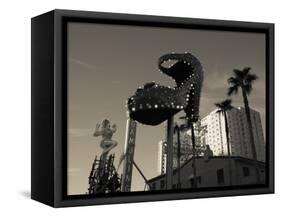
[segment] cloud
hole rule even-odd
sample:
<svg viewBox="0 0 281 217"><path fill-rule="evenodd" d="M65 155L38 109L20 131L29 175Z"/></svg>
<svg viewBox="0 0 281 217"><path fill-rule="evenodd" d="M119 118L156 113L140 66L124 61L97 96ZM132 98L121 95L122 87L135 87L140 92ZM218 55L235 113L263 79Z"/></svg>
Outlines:
<svg viewBox="0 0 281 217"><path fill-rule="evenodd" d="M83 137L87 136L87 137L92 134L91 129L83 128L69 128L68 130L68 134L73 137Z"/></svg>
<svg viewBox="0 0 281 217"><path fill-rule="evenodd" d="M77 176L78 172L79 174L81 170L80 168L68 168L67 172L68 174L68 176Z"/></svg>
<svg viewBox="0 0 281 217"><path fill-rule="evenodd" d="M77 64L90 70L94 70L98 68L95 66L95 65L87 63L87 62L79 60L80 59L72 58L68 59L71 60L69 61L75 64Z"/></svg>

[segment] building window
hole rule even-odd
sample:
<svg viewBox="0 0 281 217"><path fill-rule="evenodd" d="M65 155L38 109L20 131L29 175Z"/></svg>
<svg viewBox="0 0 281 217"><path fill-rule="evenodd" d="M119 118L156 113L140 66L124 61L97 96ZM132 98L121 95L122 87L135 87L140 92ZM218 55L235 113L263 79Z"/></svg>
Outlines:
<svg viewBox="0 0 281 217"><path fill-rule="evenodd" d="M217 180L218 184L224 184L224 170L223 169L219 169L218 171L217 169Z"/></svg>
<svg viewBox="0 0 281 217"><path fill-rule="evenodd" d="M250 176L250 171L248 167L243 167L243 173L244 177L246 177Z"/></svg>
<svg viewBox="0 0 281 217"><path fill-rule="evenodd" d="M161 190L162 189L165 188L165 180L161 180L160 185Z"/></svg>
<svg viewBox="0 0 281 217"><path fill-rule="evenodd" d="M156 183L152 183L151 189L152 188L151 190L155 190L156 188Z"/></svg>

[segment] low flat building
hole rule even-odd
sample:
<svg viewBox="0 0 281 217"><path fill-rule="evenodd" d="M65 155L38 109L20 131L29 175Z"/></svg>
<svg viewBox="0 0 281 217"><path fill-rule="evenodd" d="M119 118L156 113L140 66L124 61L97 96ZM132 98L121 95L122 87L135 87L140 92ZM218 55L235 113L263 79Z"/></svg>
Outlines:
<svg viewBox="0 0 281 217"><path fill-rule="evenodd" d="M208 158L201 157L197 157L195 161L197 178L197 188L208 187L230 186L230 178L228 158L227 156L213 156ZM232 185L248 185L257 183L256 172L255 174L256 163L254 160L238 156L231 156L232 180ZM179 168L181 169L175 169L173 172L173 188L182 188L186 189L195 187L194 186L193 165L193 161L194 160L190 159ZM166 174L163 174L153 178L148 181L151 187L151 190L166 190ZM258 160L257 165L261 180L261 184L265 184L265 163ZM179 170L180 172L180 177L179 174Z"/></svg>

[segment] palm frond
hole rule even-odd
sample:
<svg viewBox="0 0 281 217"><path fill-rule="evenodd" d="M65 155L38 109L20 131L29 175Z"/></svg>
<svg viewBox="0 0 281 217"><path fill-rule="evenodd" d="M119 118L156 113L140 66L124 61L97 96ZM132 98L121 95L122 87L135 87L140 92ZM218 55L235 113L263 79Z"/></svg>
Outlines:
<svg viewBox="0 0 281 217"><path fill-rule="evenodd" d="M243 78L245 74L246 73L242 70L236 69L233 70L235 77L235 78L242 79L243 79Z"/></svg>
<svg viewBox="0 0 281 217"><path fill-rule="evenodd" d="M248 75L251 69L250 67L244 67L242 70L236 69L233 70L234 74L236 79L240 80L240 81L245 79Z"/></svg>
<svg viewBox="0 0 281 217"><path fill-rule="evenodd" d="M236 69L233 70L235 76L228 79L228 83L230 84L227 95L229 96L238 93L240 87L243 87L248 95L249 94L250 94L252 90L252 82L258 79L258 76L252 73L250 73L251 68L249 67L244 67L242 70Z"/></svg>
<svg viewBox="0 0 281 217"><path fill-rule="evenodd" d="M232 109L232 104L231 106L232 100L230 99L226 99L226 100L216 103L215 104L217 108L218 106L219 110L216 112L226 111Z"/></svg>
<svg viewBox="0 0 281 217"><path fill-rule="evenodd" d="M248 75L251 69L251 67L244 67L244 69L243 70L246 75Z"/></svg>
<svg viewBox="0 0 281 217"><path fill-rule="evenodd" d="M234 94L237 94L239 89L239 85L235 85L228 88L228 90L227 95L230 96Z"/></svg>
<svg viewBox="0 0 281 217"><path fill-rule="evenodd" d="M222 102L217 102L219 103L215 103L215 106L220 109L219 110L220 112L223 108L223 106Z"/></svg>
<svg viewBox="0 0 281 217"><path fill-rule="evenodd" d="M230 104L232 104L232 100L231 99L227 99L223 102L225 110L229 110L233 108L234 107Z"/></svg>
<svg viewBox="0 0 281 217"><path fill-rule="evenodd" d="M245 79L245 83L248 84L250 84L254 81L258 79L258 76L254 74L249 73Z"/></svg>
<svg viewBox="0 0 281 217"><path fill-rule="evenodd" d="M239 84L240 80L238 78L234 77L231 77L227 80L230 85L235 85Z"/></svg>

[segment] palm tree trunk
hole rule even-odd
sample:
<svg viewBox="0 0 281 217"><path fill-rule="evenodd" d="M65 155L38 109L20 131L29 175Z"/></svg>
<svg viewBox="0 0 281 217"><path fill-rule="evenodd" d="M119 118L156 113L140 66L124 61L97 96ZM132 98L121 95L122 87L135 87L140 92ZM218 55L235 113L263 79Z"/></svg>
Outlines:
<svg viewBox="0 0 281 217"><path fill-rule="evenodd" d="M227 146L228 158L229 174L229 183L231 187L232 185L232 178L233 180L232 173L231 158L230 148L229 137L229 136L228 119L227 121L227 117L226 112L225 110L223 111L225 122L225 128L226 134Z"/></svg>
<svg viewBox="0 0 281 217"><path fill-rule="evenodd" d="M181 175L180 170L180 162L181 152L180 154L181 150L179 149L181 149L180 134L180 130L178 127L177 132L177 141L178 145L177 150L177 158L178 174L178 184L177 188L181 188L181 182L180 184L181 180L180 182Z"/></svg>
<svg viewBox="0 0 281 217"><path fill-rule="evenodd" d="M197 176L196 172L197 174L196 167L196 158L195 154L196 156L195 145L195 140L194 127L192 122L191 125L191 135L192 139L193 155L193 177L194 175L193 180L194 180L193 182L194 186L192 187L197 188Z"/></svg>
<svg viewBox="0 0 281 217"><path fill-rule="evenodd" d="M251 147L253 158L256 162L256 167L255 171L256 173L257 183L260 183L260 176L258 168L257 157L256 149L254 141L253 129L252 124L251 118L249 105L245 88L242 85L241 89L242 89L243 98L245 109L247 121L249 129L249 131Z"/></svg>

